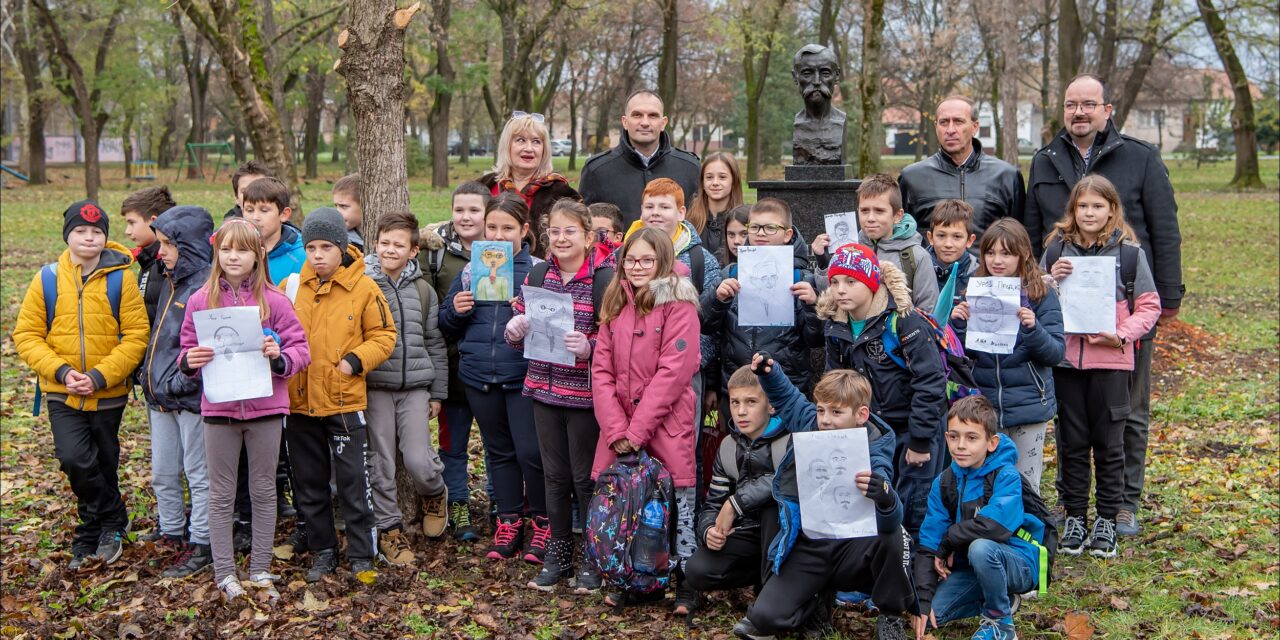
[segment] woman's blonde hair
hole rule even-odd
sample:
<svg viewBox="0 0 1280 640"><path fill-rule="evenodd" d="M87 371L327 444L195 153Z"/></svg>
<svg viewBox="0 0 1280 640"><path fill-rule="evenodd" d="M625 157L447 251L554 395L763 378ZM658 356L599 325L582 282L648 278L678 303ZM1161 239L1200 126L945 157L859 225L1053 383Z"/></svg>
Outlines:
<svg viewBox="0 0 1280 640"><path fill-rule="evenodd" d="M714 152L705 157L701 164L699 172L699 189L689 210L686 218L700 234L704 230L712 215L710 208L710 199L702 186L703 177L708 166L714 162L721 162L728 168L731 182L727 205L720 213L723 214L742 204L744 200L742 189L742 180L741 173L734 155L728 152Z"/></svg>
<svg viewBox="0 0 1280 640"><path fill-rule="evenodd" d="M511 172L512 165L510 151L510 146L513 138L517 135L523 135L540 138L543 142L542 157L538 167L531 178L539 178L552 173L552 158L550 148L549 131L545 123L535 120L531 113L510 118L501 133L496 153L496 160L493 170L500 179L508 178L515 179Z"/></svg>
<svg viewBox="0 0 1280 640"><path fill-rule="evenodd" d="M999 245L1017 256L1019 261L1017 272L1029 298L1034 302L1039 303L1047 293L1048 289L1043 278L1044 272L1039 266L1033 254L1029 236L1022 224L1013 218L1001 218L985 230L980 245L980 257L975 275L979 277L991 276L985 264L985 256Z"/></svg>
<svg viewBox="0 0 1280 640"><path fill-rule="evenodd" d="M1100 196L1109 204L1113 214L1098 234L1095 244L1104 245L1116 230L1121 230L1121 241L1138 242L1135 233L1125 220L1123 203L1114 184L1102 175L1092 174L1084 177L1073 187L1062 219L1056 223L1044 241L1046 246L1057 240L1062 240L1088 248L1075 220L1075 212L1080 198L1089 193Z"/></svg>
<svg viewBox="0 0 1280 640"><path fill-rule="evenodd" d="M222 293L219 283L224 277L220 259L220 249L224 246L239 250L245 250L254 254L257 262L248 278L252 292L258 304L261 320L266 321L270 314L270 308L265 293L268 288L278 290L271 282L266 250L259 231L253 224L241 218L232 218L223 223L213 237L214 258L209 278L205 285L208 295L208 309L214 309L222 305Z"/></svg>
<svg viewBox="0 0 1280 640"><path fill-rule="evenodd" d="M598 312L599 324L604 325L618 317L627 303L627 297L623 283L626 278L624 265L626 257L637 243L643 242L654 248L656 259L655 270L652 281L668 277L673 274L675 255L671 239L663 231L650 227L645 227L630 234L626 239L617 259L617 267L613 278L608 287ZM655 297L653 291L647 286L636 289L633 293L637 316L642 317L652 311L655 305Z"/></svg>

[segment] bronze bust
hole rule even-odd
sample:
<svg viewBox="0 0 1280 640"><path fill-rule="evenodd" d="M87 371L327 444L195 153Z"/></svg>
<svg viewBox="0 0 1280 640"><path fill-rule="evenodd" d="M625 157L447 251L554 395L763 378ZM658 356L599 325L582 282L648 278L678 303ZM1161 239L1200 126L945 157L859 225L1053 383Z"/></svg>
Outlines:
<svg viewBox="0 0 1280 640"><path fill-rule="evenodd" d="M822 45L807 44L794 55L792 75L804 101L804 109L796 113L794 123L793 146L793 162L797 165L843 165L843 145L846 114L830 105L834 89L841 78L841 69L832 50Z"/></svg>

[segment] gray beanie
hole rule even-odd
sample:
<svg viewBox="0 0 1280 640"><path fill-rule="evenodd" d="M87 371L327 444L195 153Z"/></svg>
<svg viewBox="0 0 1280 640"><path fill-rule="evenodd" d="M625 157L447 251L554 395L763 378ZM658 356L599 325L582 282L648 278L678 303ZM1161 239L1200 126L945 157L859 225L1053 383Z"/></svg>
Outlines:
<svg viewBox="0 0 1280 640"><path fill-rule="evenodd" d="M327 241L339 247L344 254L348 249L348 236L345 222L338 210L331 207L322 207L313 210L307 214L302 226L302 238L304 246L308 243L315 240L322 240Z"/></svg>

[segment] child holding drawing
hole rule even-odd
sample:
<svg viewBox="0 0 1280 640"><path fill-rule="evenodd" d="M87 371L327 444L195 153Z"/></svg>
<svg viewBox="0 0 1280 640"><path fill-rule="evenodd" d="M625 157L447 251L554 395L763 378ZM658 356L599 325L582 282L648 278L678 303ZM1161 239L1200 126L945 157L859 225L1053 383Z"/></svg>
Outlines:
<svg viewBox="0 0 1280 640"><path fill-rule="evenodd" d="M1114 303L1116 333L1068 334L1064 359L1054 370L1058 404L1057 434L1059 451L1058 492L1067 517L1062 528L1061 551L1075 556L1086 550L1097 557L1115 557L1117 550L1115 519L1121 505L1123 465L1122 433L1129 406L1129 376L1134 367L1135 342L1152 328L1160 315L1160 303L1150 269L1133 232L1124 219L1123 206L1115 186L1103 176L1091 175L1082 178L1072 190L1066 212L1047 237L1044 261L1059 255L1047 269L1058 284L1069 278L1074 270L1070 257L1115 257L1118 273L1125 271L1126 253L1136 254L1136 274L1131 286L1123 275L1117 276L1115 295L1094 302L1108 308ZM1089 500L1091 454L1097 480L1096 496L1097 517L1089 534L1085 533ZM1064 295L1063 307L1066 312L1089 304ZM1064 315L1065 325L1071 325L1070 319Z"/></svg>
<svg viewBox="0 0 1280 640"><path fill-rule="evenodd" d="M440 325L447 339L457 341L460 358L459 372L468 402L475 415L484 444L497 512L493 541L486 555L495 560L511 559L523 550L524 514L527 507L532 532L522 558L531 563L542 564L551 533L546 511L544 477L535 424L533 401L522 393L528 366L521 353L504 343L503 331L513 314L510 300L482 300L472 289L476 247L473 243L473 260L456 276L440 311ZM485 240L511 243L514 248L512 281L523 283L535 261L529 254L530 212L521 195L505 191L487 202L484 216Z"/></svg>
<svg viewBox="0 0 1280 640"><path fill-rule="evenodd" d="M549 592L562 579L574 575L571 494L577 499L579 512L585 514L592 494L591 465L600 430L593 411L590 368L592 351L597 334L596 303L613 275L613 255L594 251L590 214L586 206L575 200L561 199L551 208L545 232L549 241L549 260L532 266L527 284L572 297L573 327L563 336L563 346L575 357L572 365L530 359L522 393L533 401L533 416L545 479L547 510L551 535L541 572L528 585ZM530 314L524 294L517 290L512 319L506 324L505 337L513 348L522 352L530 327ZM576 575L575 588L582 594L599 589L600 577L584 563Z"/></svg>
<svg viewBox="0 0 1280 640"><path fill-rule="evenodd" d="M966 349L973 362L973 375L983 394L994 405L999 430L1010 437L1018 452L1017 468L1038 492L1044 464L1043 451L1045 429L1057 410L1052 368L1061 362L1064 352L1061 311L1057 295L1044 281L1044 274L1035 261L1027 232L1014 218L1000 218L985 231L980 246L980 256L976 277L1017 277L1021 283L1021 305L1017 312L1019 327L1013 350L1010 354L994 354L970 348ZM960 302L951 313L951 324L963 338L970 312L968 302ZM942 207L952 201L944 201L935 211L935 216Z"/></svg>
<svg viewBox="0 0 1280 640"><path fill-rule="evenodd" d="M201 403L209 480L209 531L213 560L215 582L229 600L246 595L237 575L232 540L233 512L241 447L247 449L253 509L259 511L252 520L253 541L249 567L250 581L277 597L273 584L278 577L269 572L276 520L275 477L285 417L291 413L286 380L310 365L310 350L306 336L289 299L269 282L266 269L267 253L259 229L243 218L230 216L214 236L215 256L207 284L189 297L182 327L179 366L186 375L200 376L200 369L213 360L213 347L199 346L193 316L206 309L235 306L257 306L263 326L262 354L269 359L272 376L272 395L251 400L215 403L202 396Z"/></svg>

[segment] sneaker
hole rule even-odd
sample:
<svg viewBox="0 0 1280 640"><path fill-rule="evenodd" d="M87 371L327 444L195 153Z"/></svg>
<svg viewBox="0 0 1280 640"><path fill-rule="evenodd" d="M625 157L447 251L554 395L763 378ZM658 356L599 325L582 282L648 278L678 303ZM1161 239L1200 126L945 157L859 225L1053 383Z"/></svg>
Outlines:
<svg viewBox="0 0 1280 640"><path fill-rule="evenodd" d="M732 627L732 633L737 637L746 640L774 640L775 636L762 632L755 627L748 618L743 617Z"/></svg>
<svg viewBox="0 0 1280 640"><path fill-rule="evenodd" d="M1011 615L1000 619L995 619L983 615L981 618L980 626L977 632L972 636L972 640L1017 640L1016 630Z"/></svg>
<svg viewBox="0 0 1280 640"><path fill-rule="evenodd" d="M102 560L103 565L109 565L119 559L122 553L123 535L122 531L105 531L99 537L98 545L94 554L98 558Z"/></svg>
<svg viewBox="0 0 1280 640"><path fill-rule="evenodd" d="M1085 520L1084 516L1069 516L1065 519L1059 544L1059 551L1074 556L1080 555L1084 550L1086 539Z"/></svg>
<svg viewBox="0 0 1280 640"><path fill-rule="evenodd" d="M908 620L900 615L883 614L876 618L876 640L907 640L914 636L914 631L910 630Z"/></svg>
<svg viewBox="0 0 1280 640"><path fill-rule="evenodd" d="M517 514L498 516L494 529L493 542L487 553L488 558L498 560L509 559L515 556L522 544L522 518Z"/></svg>
<svg viewBox="0 0 1280 640"><path fill-rule="evenodd" d="M1010 599L1010 617L1016 615L1021 606L1024 596L1020 594L1011 594Z"/></svg>
<svg viewBox="0 0 1280 640"><path fill-rule="evenodd" d="M280 595L274 584L281 579L281 575L272 574L268 572L252 573L249 578L250 585L254 587L265 591L272 602L279 600Z"/></svg>
<svg viewBox="0 0 1280 640"><path fill-rule="evenodd" d="M578 570L574 579L574 593L580 595L587 595L595 593L601 588L602 582L600 574L592 567L591 568L584 560Z"/></svg>
<svg viewBox="0 0 1280 640"><path fill-rule="evenodd" d="M562 580L573 576L572 558L572 540L552 540L548 543L544 564L538 575L526 585L529 587L543 591L553 591L556 585Z"/></svg>
<svg viewBox="0 0 1280 640"><path fill-rule="evenodd" d="M232 601L246 596L246 592L236 575L227 576L217 584L218 588L223 594L228 604Z"/></svg>
<svg viewBox="0 0 1280 640"><path fill-rule="evenodd" d="M212 566L211 548L209 544L189 544L175 560L172 566L160 575L164 578L175 578L180 579L189 577Z"/></svg>
<svg viewBox="0 0 1280 640"><path fill-rule="evenodd" d="M468 503L464 502L454 502L449 504L449 518L454 531L453 535L456 540L462 542L473 542L479 540L480 536L472 525Z"/></svg>
<svg viewBox="0 0 1280 640"><path fill-rule="evenodd" d="M252 544L252 536L251 523L246 521L236 521L233 527L233 537L232 542L234 552L241 553L247 553L251 550Z"/></svg>
<svg viewBox="0 0 1280 640"><path fill-rule="evenodd" d="M1116 520L1116 531L1119 536L1135 536L1139 534L1140 528L1135 512L1126 509L1122 509L1117 513Z"/></svg>
<svg viewBox="0 0 1280 640"><path fill-rule="evenodd" d="M1090 555L1103 558L1112 558L1116 556L1118 550L1116 525L1115 520L1099 517L1093 524L1088 545L1088 551Z"/></svg>
<svg viewBox="0 0 1280 640"><path fill-rule="evenodd" d="M523 558L527 563L542 564L547 553L547 547L550 540L551 531L548 516L533 516L530 520L531 536L528 548L525 552Z"/></svg>
<svg viewBox="0 0 1280 640"><path fill-rule="evenodd" d="M422 524L424 534L429 538L438 538L443 535L449 521L448 494L447 489L437 496L424 498L424 512Z"/></svg>
<svg viewBox="0 0 1280 640"><path fill-rule="evenodd" d="M307 551L308 547L306 528L299 523L289 535L284 543L273 548L273 556L279 560L286 561L293 560L298 555Z"/></svg>
<svg viewBox="0 0 1280 640"><path fill-rule="evenodd" d="M277 491L277 511L278 519L291 519L296 518L297 514L296 508L291 504L286 494L282 491Z"/></svg>
<svg viewBox="0 0 1280 640"><path fill-rule="evenodd" d="M372 559L366 558L359 558L350 560L352 572L359 581L368 585L372 585L376 583L378 574Z"/></svg>
<svg viewBox="0 0 1280 640"><path fill-rule="evenodd" d="M401 529L398 527L387 531L378 536L378 543L379 551L384 561L395 566L401 566L413 563L416 558L415 554L409 547L407 540L402 534Z"/></svg>
<svg viewBox="0 0 1280 640"><path fill-rule="evenodd" d="M305 579L307 583L314 583L322 580L325 575L333 574L336 570L338 562L336 547L331 549L318 550L313 553L312 563L305 575Z"/></svg>
<svg viewBox="0 0 1280 640"><path fill-rule="evenodd" d="M68 569L72 571L78 571L94 554L94 549L87 547L73 547L72 552L72 558L68 564Z"/></svg>

